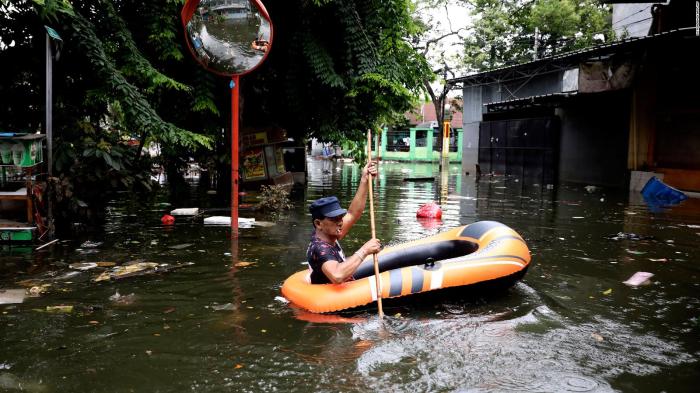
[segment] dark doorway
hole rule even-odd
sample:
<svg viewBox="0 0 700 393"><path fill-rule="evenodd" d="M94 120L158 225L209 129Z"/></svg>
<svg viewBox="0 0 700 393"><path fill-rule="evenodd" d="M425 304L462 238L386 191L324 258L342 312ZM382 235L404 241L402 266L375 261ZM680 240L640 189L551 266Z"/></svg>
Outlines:
<svg viewBox="0 0 700 393"><path fill-rule="evenodd" d="M480 126L479 147L479 164L483 173L505 174L519 177L531 183L548 184L554 184L557 178L558 152L560 127L558 116L488 121L481 122Z"/></svg>

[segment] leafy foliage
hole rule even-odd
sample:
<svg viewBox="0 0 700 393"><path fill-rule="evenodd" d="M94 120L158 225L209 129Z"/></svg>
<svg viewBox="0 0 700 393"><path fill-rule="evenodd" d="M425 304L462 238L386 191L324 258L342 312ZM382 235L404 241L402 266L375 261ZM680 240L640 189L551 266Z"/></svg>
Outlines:
<svg viewBox="0 0 700 393"><path fill-rule="evenodd" d="M596 0L470 0L473 7L474 27L473 34L467 38L465 49L465 63L471 70L480 71L514 64L589 46L602 40L612 40L614 35L611 29L611 8Z"/></svg>
<svg viewBox="0 0 700 393"><path fill-rule="evenodd" d="M45 24L56 29L63 39L60 58L54 61L54 180L63 202L73 201L69 211L79 211L87 206L99 210L111 190L152 190L150 175L153 162L143 151L151 142L160 145L159 162L166 168L171 182L189 160L227 165L230 160L230 91L227 79L206 72L189 54L179 16L184 0L84 0L19 0L0 3L0 63L5 71L0 75L0 129L35 132L43 130ZM266 63L241 79L241 128L281 127L298 140L313 135L325 141L363 140L365 131L408 109L421 90L421 82L429 70L424 59L404 39L415 29L408 0L265 0L276 34ZM221 178L228 180L228 173L220 169Z"/></svg>
<svg viewBox="0 0 700 393"><path fill-rule="evenodd" d="M425 61L404 39L415 26L409 12L410 2L406 0L379 1L329 0L308 1L265 1L275 25L273 48L263 69L274 69L271 82L284 88L284 94L277 94L268 104L279 116L275 117L293 136L313 136L325 141L362 140L367 129L383 123L395 113L401 113L410 108L413 100L420 94L422 79L429 70ZM263 70L250 78L266 77Z"/></svg>
<svg viewBox="0 0 700 393"><path fill-rule="evenodd" d="M260 197L261 201L259 205L260 209L267 212L277 212L290 209L294 207L289 198L289 193L284 186L278 185L263 185L261 188L261 192Z"/></svg>

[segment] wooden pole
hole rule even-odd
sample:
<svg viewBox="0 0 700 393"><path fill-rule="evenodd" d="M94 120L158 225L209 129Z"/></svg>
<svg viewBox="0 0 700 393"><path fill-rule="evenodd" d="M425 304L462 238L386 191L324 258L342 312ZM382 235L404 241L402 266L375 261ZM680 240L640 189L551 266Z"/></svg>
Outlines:
<svg viewBox="0 0 700 393"><path fill-rule="evenodd" d="M378 256L374 252L373 256L376 285L377 293L378 311L380 319L384 316L382 304L382 291L378 263ZM371 234L373 239L376 238L373 198L373 181L371 173L368 173L368 187L370 211ZM371 131L367 130L367 144L368 162L372 162L372 146Z"/></svg>

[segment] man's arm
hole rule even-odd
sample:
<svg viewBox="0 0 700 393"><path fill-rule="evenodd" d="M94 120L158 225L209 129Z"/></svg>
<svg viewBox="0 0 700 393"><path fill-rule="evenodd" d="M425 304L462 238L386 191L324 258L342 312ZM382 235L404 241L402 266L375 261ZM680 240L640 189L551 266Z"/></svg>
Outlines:
<svg viewBox="0 0 700 393"><path fill-rule="evenodd" d="M365 208L368 191L368 179L370 172L373 177L377 175L376 163L370 162L363 168L361 180L355 195L349 207L347 213L343 218L343 225L340 233L337 238L341 239L344 238L353 226L361 216Z"/></svg>
<svg viewBox="0 0 700 393"><path fill-rule="evenodd" d="M329 260L323 263L321 267L322 271L331 282L332 283L336 284L344 282L355 272L361 263L368 254L379 252L381 245L377 239L371 239L350 257L346 259L343 263L333 260Z"/></svg>

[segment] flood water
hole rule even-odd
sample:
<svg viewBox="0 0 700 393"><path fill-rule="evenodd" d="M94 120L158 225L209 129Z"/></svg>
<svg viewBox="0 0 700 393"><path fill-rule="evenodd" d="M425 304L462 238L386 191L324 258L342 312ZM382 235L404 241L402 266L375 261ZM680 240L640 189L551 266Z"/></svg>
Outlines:
<svg viewBox="0 0 700 393"><path fill-rule="evenodd" d="M144 206L125 199L112 201L104 232L32 252L4 249L0 255L0 289L49 284L42 296L26 298L23 303L0 305L0 391L89 392L373 391L568 392L690 392L700 380L699 308L700 202L691 199L669 209L652 209L625 191L602 188L588 191L581 185L560 185L553 189L511 178L462 176L458 166L452 167L447 190L441 190L437 182L403 182L403 177L437 176L437 165L382 163L375 198L378 236L386 245L411 240L480 220L498 220L520 232L532 251L532 264L524 279L509 290L497 293L474 293L459 298L385 306L386 319L379 323L374 306L350 313L322 316L303 313L277 299L284 278L301 269L311 230L308 202L324 195L337 195L347 207L361 175L356 164L311 160L309 186L292 211L281 216L276 226L241 229L238 257L232 250L227 228L203 226L201 221L178 218L174 228L163 228L159 217L176 206L161 205L168 197ZM158 275L94 282L97 270L78 272L67 266L78 262L127 262L137 260L183 266ZM415 210L430 199L443 201L443 220L436 225L416 221ZM350 253L370 237L367 211L342 244ZM649 285L630 287L622 283L638 270L655 274ZM73 312L46 312L48 306L73 305ZM94 248L80 246L87 240L104 243ZM207 196L192 190L191 203ZM109 299L117 292L124 297L116 301ZM615 236L621 232L639 236Z"/></svg>

